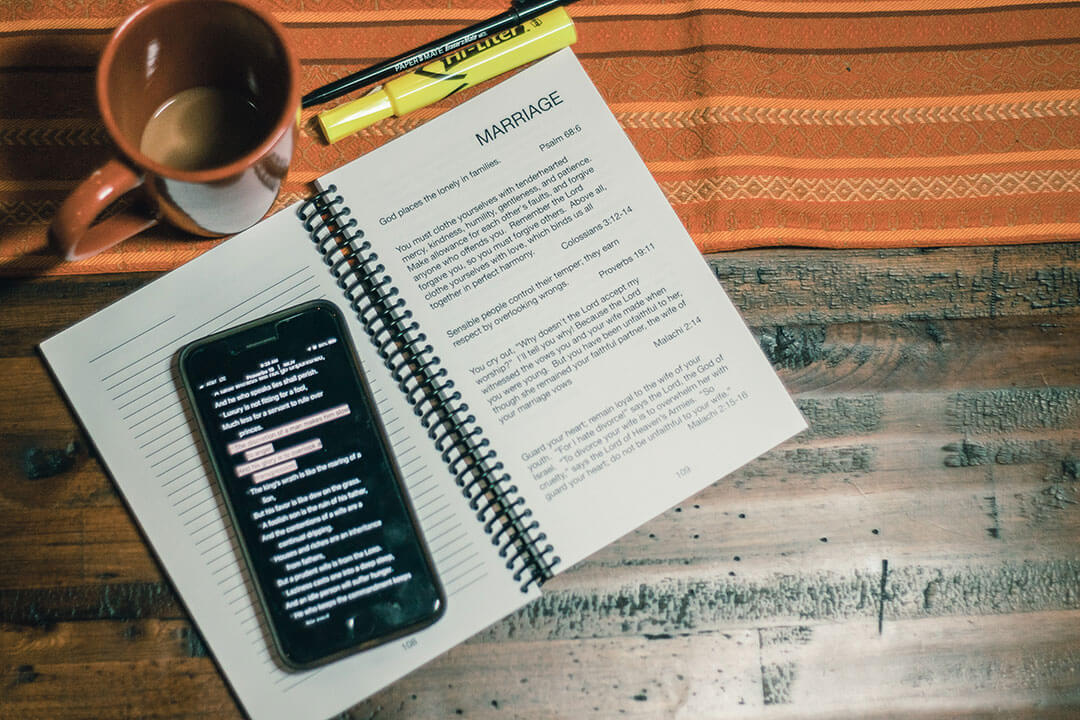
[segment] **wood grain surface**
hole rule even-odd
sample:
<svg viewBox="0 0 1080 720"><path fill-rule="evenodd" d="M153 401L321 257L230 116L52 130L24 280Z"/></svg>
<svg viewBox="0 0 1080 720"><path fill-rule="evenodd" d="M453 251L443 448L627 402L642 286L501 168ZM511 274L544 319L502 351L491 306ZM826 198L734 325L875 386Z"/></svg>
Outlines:
<svg viewBox="0 0 1080 720"><path fill-rule="evenodd" d="M1080 13L1074 0L579 0L570 9L580 34L574 50L695 241L708 260L811 424L808 431L661 515L547 584L543 597L345 713L351 719L810 718L1080 718L1080 243L1080 201ZM112 29L144 0L23 0L0 4L0 720L242 717L241 710L37 353L39 342L214 245L163 226L81 264L62 264L47 248L47 228L64 196L113 153L93 99L94 64ZM300 60L305 91L505 9L506 0L254 0L279 17ZM477 87L333 145L322 143L310 109L277 208L310 194L310 181L402 134L481 91Z"/></svg>
<svg viewBox="0 0 1080 720"><path fill-rule="evenodd" d="M1053 244L925 250L752 250L706 256L719 281L739 307L811 425L810 430L658 517L549 583L542 598L349 711L349 718L519 718L1076 717L1080 707L1080 245ZM237 705L38 356L36 343L151 279L150 273L2 280L0 298L0 718L239 718Z"/></svg>

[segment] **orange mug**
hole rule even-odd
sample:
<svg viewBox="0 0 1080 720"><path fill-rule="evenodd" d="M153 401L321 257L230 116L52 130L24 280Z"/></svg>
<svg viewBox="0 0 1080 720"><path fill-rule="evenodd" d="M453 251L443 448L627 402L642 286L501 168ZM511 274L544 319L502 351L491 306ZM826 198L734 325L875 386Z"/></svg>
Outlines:
<svg viewBox="0 0 1080 720"><path fill-rule="evenodd" d="M267 213L278 194L296 144L300 94L299 62L286 42L283 29L271 15L240 0L156 0L127 17L110 38L100 59L96 81L97 103L104 125L119 154L81 183L60 207L50 229L54 248L69 261L91 256L157 224L163 219L190 233L211 237L236 233L256 223ZM99 215L127 193L139 189L146 195L148 208L133 204L95 223Z"/></svg>

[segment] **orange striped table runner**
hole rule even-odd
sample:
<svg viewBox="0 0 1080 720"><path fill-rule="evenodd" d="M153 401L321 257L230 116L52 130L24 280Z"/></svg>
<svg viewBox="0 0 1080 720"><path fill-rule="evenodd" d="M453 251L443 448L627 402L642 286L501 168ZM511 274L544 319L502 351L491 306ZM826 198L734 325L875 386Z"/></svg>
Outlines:
<svg viewBox="0 0 1080 720"><path fill-rule="evenodd" d="M569 7L580 34L574 50L703 252L762 246L882 247L1041 242L1080 238L1080 3L1021 0L855 0L844 2L737 0L633 2L582 0ZM65 194L111 154L108 140L95 114L92 86L95 60L111 30L138 2L27 0L0 5L0 273L7 276L161 270L173 268L216 244L162 227L88 261L63 265L45 247L47 226ZM285 25L301 58L305 90L503 10L507 4L484 0L358 0L266 0L265 4ZM322 142L307 111L301 141L278 207L308 195L311 180L420 124L480 91L475 89L404 118L390 120L331 147Z"/></svg>

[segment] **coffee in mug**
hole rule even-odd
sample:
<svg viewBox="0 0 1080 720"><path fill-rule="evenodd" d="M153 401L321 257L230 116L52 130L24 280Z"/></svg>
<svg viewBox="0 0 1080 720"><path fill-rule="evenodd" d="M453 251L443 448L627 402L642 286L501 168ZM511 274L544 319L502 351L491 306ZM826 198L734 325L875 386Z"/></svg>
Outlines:
<svg viewBox="0 0 1080 720"><path fill-rule="evenodd" d="M260 123L261 116L254 102L242 94L214 87L201 86L184 90L169 98L153 113L141 134L140 149L146 156L164 165L182 170L204 170L228 164L244 156L256 146L258 140L269 128L253 133L252 128Z"/></svg>

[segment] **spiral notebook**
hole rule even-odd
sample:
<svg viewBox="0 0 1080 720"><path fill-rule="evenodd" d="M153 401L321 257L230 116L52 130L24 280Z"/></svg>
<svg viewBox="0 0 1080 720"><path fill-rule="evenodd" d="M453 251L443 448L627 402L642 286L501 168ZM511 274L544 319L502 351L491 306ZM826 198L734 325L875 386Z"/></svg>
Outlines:
<svg viewBox="0 0 1080 720"><path fill-rule="evenodd" d="M745 326L573 54L565 49L431 122L320 179L313 197L270 218L42 344L43 354L241 704L252 718L319 718L338 713L534 599L547 580L804 428L802 418ZM226 514L196 440L192 415L178 386L175 352L191 340L315 297L336 302L350 318L350 330L448 600L441 620L413 635L308 672L287 672L275 659Z"/></svg>

